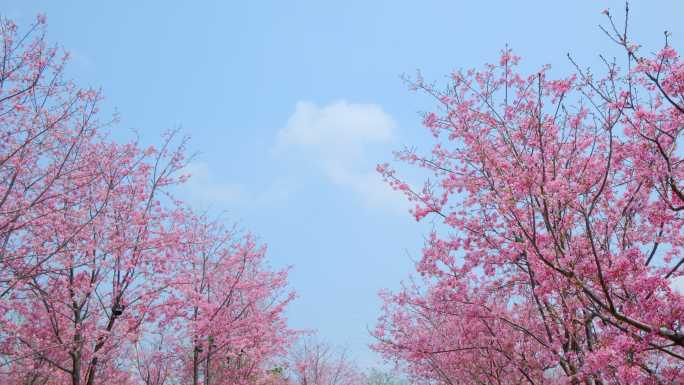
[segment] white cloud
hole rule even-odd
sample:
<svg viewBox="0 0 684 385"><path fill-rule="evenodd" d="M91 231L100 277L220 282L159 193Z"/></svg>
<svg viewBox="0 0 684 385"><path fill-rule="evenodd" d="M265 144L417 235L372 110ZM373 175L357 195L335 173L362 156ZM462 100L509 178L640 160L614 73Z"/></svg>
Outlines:
<svg viewBox="0 0 684 385"><path fill-rule="evenodd" d="M357 173L340 171L329 175L334 183L345 186L349 188L362 197L365 204L370 207L377 207L386 208L404 214L408 211L409 205L404 195L391 189L386 182L385 183L377 172L369 172Z"/></svg>
<svg viewBox="0 0 684 385"><path fill-rule="evenodd" d="M274 179L267 188L258 192L251 191L242 184L224 182L213 172L208 164L204 162L192 162L184 168L183 172L192 175L183 188L192 202L201 206L208 206L217 205L227 207L239 205L267 205L287 200L295 188L294 184L289 179L281 178Z"/></svg>
<svg viewBox="0 0 684 385"><path fill-rule="evenodd" d="M357 146L369 143L386 142L392 139L393 133L396 125L393 119L378 106L373 104L354 104L341 100L319 108L315 103L301 101L296 104L295 111L288 121L286 125L278 134L278 146L288 146L292 145L305 147L318 146L332 146L338 148L342 146Z"/></svg>
<svg viewBox="0 0 684 385"><path fill-rule="evenodd" d="M350 189L360 196L368 206L398 209L405 213L407 205L401 195L391 190L374 170L377 162L367 159L367 154L373 146L391 144L395 138L396 123L393 118L378 105L349 103L343 99L324 106L319 106L311 102L300 101L284 127L278 132L276 145L274 150L277 155L288 154L297 154L304 155L317 165L331 182Z"/></svg>
<svg viewBox="0 0 684 385"><path fill-rule="evenodd" d="M245 198L244 188L238 184L228 183L217 180L211 172L208 164L204 162L193 162L186 166L183 172L192 175L186 185L186 189L190 194L192 199L197 201L202 204L232 204L237 203Z"/></svg>

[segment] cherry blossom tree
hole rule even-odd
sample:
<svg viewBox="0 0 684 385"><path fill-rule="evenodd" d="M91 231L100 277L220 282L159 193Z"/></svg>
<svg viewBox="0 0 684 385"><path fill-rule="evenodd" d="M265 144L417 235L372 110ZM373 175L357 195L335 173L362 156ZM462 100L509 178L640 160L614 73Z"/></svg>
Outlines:
<svg viewBox="0 0 684 385"><path fill-rule="evenodd" d="M82 168L82 156L87 145L92 142L101 123L95 117L100 94L94 90L80 89L64 78L63 71L67 55L48 45L45 39L45 18L40 15L35 23L22 33L11 20L0 18L0 183L0 301L4 299L20 282L40 274L44 263L54 256L65 245L53 243L52 248L43 247L41 251L27 249L22 239L27 233L38 232L50 216L57 215L67 202L62 196L66 191L56 186L63 181L75 177L81 178L81 184L71 184L75 188L83 188L89 178L97 178L99 170L90 170L95 175L86 175ZM64 239L68 239L70 234L64 233ZM0 310L5 306L0 302Z"/></svg>
<svg viewBox="0 0 684 385"><path fill-rule="evenodd" d="M287 270L270 270L265 259L266 246L260 245L253 236L224 226L221 221L210 220L204 215L197 215L186 209L182 216L183 220L177 229L182 235L175 245L177 256L173 263L159 321L147 325L146 339L136 342L135 366L143 383L147 385L176 384L279 384L285 380L272 368L279 363L297 334L287 327L284 312L286 306L294 297L294 293L287 291Z"/></svg>
<svg viewBox="0 0 684 385"><path fill-rule="evenodd" d="M186 236L176 247L181 256L175 266L169 304L172 309L161 323L161 328L178 331L167 336L173 339L171 346L178 361L173 365L181 371L176 375L187 383L211 385L246 383L262 380L276 357L283 355L295 334L287 328L283 313L287 304L294 298L294 293L286 292L287 270L275 271L268 268L265 259L266 247L258 244L254 236L224 227L220 222L210 221L204 216L193 216L189 212L183 225Z"/></svg>
<svg viewBox="0 0 684 385"><path fill-rule="evenodd" d="M133 360L136 374L140 380L140 383L146 385L156 385L173 384L179 382L178 375L179 371L176 365L178 360L170 346L166 333L162 330L157 330L155 332L145 333L147 338L143 341L138 341L133 348L134 352L134 356Z"/></svg>
<svg viewBox="0 0 684 385"><path fill-rule="evenodd" d="M0 20L3 47L0 74L0 274L0 382L11 384L61 384L84 385L107 384L253 384L260 381L278 382L268 372L277 355L283 354L295 333L288 328L283 313L294 294L287 292L287 271L271 270L266 261L266 248L249 235L242 234L194 213L186 204L174 198L170 191L188 178L181 173L188 161L185 148L187 141L174 131L165 134L160 145L147 147L137 142L120 143L111 139L98 122L99 93L80 89L62 77L67 56L59 57L58 50L46 47L43 16L22 35L10 20Z"/></svg>
<svg viewBox="0 0 684 385"><path fill-rule="evenodd" d="M683 172L678 144L684 121L684 67L666 32L665 46L653 56L644 56L628 34L628 8L622 26L606 11L609 24L602 31L624 51L623 62L604 60L606 74L601 78L577 65L575 73L562 79L548 79L548 66L528 76L516 71L520 58L504 49L499 61L480 70L456 71L444 92L418 78L409 84L435 98L440 109L426 114L423 121L437 142L426 156L411 147L396 154L400 160L427 170L433 177L421 187L413 187L387 164L377 167L391 185L415 203L414 216L419 220L431 215L442 223L428 239L417 267L425 282L385 296L385 312L378 325L376 349L409 371L418 381L454 384L581 384L676 384L684 375L684 298L672 286L683 274L681 177Z"/></svg>
<svg viewBox="0 0 684 385"><path fill-rule="evenodd" d="M289 374L288 379L291 384L296 385L359 385L364 383L365 379L363 375L348 356L345 350L338 350L325 343L319 342L313 339L303 339L299 343L290 353L289 366Z"/></svg>
<svg viewBox="0 0 684 385"><path fill-rule="evenodd" d="M168 285L168 264L173 258L178 235L173 226L175 212L164 208L157 195L162 188L176 182L172 174L182 166L182 153L164 146L160 151L151 150L141 151L138 146L103 142L93 146L84 166L101 169L108 178L89 180L87 189L74 190L71 185L79 180L71 177L58 186L66 191L78 191L86 194L64 194L74 200L56 221L41 229L41 234L32 234L32 249L52 242L66 245L45 264L46 271L16 289L12 299L13 307L9 315L14 322L7 327L8 340L16 344L11 354L21 356L30 353L67 377L72 384L95 384L97 377L107 374L120 363L118 355L124 353L126 344L140 338L141 325L158 317L158 299ZM85 228L77 232L69 227L89 223ZM63 232L69 235L69 241L62 240Z"/></svg>
<svg viewBox="0 0 684 385"><path fill-rule="evenodd" d="M381 370L377 368L372 368L367 372L365 380L362 384L369 385L407 385L408 383L405 379L401 378L400 374Z"/></svg>

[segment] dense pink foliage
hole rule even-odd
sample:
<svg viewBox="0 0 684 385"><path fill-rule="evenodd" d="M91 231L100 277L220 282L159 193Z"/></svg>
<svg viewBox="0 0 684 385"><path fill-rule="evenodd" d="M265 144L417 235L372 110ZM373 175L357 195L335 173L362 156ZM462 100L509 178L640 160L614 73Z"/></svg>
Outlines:
<svg viewBox="0 0 684 385"><path fill-rule="evenodd" d="M294 333L286 327L283 310L293 297L286 291L287 271L272 271L265 261L265 248L252 237L224 227L194 213L170 194L170 188L187 179L179 173L186 164L184 139L178 143L173 131L164 137L161 146L145 148L135 142L120 144L109 139L97 119L98 92L80 89L62 78L66 56L45 44L43 16L22 34L10 20L0 19L0 291L0 384L231 384L254 383L267 378L275 357L284 353Z"/></svg>
<svg viewBox="0 0 684 385"><path fill-rule="evenodd" d="M184 225L190 236L177 246L183 258L179 258L175 268L172 298L167 302L172 310L162 322L160 330L176 357L188 357L178 362L183 372L182 383L198 383L200 379L206 384L229 384L251 383L262 374L263 364L272 358L286 354L285 349L295 334L286 327L282 314L293 295L282 296L287 282L286 270L275 272L264 269L265 247L258 245L252 236L236 234L236 230L226 229L218 223L206 221L203 217L187 218Z"/></svg>
<svg viewBox="0 0 684 385"><path fill-rule="evenodd" d="M675 280L682 279L684 256L684 170L679 143L684 125L684 63L669 44L652 57L644 56L608 13L610 25L604 32L625 52L624 68L606 60L607 76L599 78L578 66L575 74L555 81L546 77L547 67L529 76L517 72L518 57L505 49L498 62L477 70L452 73L452 81L443 93L419 79L411 84L435 98L441 108L425 115L424 123L437 141L431 152L424 156L411 149L398 153L399 160L427 169L432 177L422 188L414 188L386 163L378 168L393 187L404 192L413 203L415 219L436 218L439 224L426 243L416 269L424 280L406 285L401 292L384 294L384 312L374 333L378 340L374 348L409 373L416 383L463 384L681 384L684 377L684 296L673 289Z"/></svg>
<svg viewBox="0 0 684 385"><path fill-rule="evenodd" d="M324 343L308 340L310 341L301 341L299 345L294 348L290 354L289 369L286 379L290 385L359 385L364 384L366 380L364 376L350 359L344 350L337 350L330 346Z"/></svg>

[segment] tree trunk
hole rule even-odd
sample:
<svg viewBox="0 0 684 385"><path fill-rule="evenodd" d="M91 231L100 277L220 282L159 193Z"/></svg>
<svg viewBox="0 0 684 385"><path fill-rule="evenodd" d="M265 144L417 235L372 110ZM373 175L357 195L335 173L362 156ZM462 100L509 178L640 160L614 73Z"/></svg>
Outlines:
<svg viewBox="0 0 684 385"><path fill-rule="evenodd" d="M210 385L211 375L210 376L211 370L211 351L213 343L213 338L209 336L208 343L206 363L205 381L205 385Z"/></svg>
<svg viewBox="0 0 684 385"><path fill-rule="evenodd" d="M72 385L80 385L81 383L81 379L80 375L81 369L80 354L75 352L71 354L72 358L72 364L71 379Z"/></svg>
<svg viewBox="0 0 684 385"><path fill-rule="evenodd" d="M200 385L199 382L199 359L197 346L195 346L193 350L193 385Z"/></svg>

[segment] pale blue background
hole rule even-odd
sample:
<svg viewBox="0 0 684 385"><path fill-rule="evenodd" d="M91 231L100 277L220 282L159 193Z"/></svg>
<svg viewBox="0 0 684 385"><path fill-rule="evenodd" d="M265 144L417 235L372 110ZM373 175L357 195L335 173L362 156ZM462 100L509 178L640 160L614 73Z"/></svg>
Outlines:
<svg viewBox="0 0 684 385"><path fill-rule="evenodd" d="M377 362L377 357L365 347L371 340L367 332L379 313L378 289L395 288L410 272L431 224L416 224L389 195L386 201L365 197L362 188L332 179L323 163L330 161L326 146L277 150L278 132L285 127L298 101L310 101L321 107L342 99L350 103L375 104L396 122L391 140L365 144L363 134L345 159L339 150L332 154L357 175L370 175L376 163L392 159L391 151L409 143L426 149L430 138L420 126L419 112L430 108L430 98L409 92L398 76L421 68L426 78L441 81L451 70L496 60L499 51L507 43L525 58L524 67L530 69L552 62L557 73L570 69L565 54L570 51L582 63L596 65L598 52L617 53L596 26L604 20L600 10L608 7L619 16L624 5L621 1L242 1L3 1L0 12L24 25L39 12L47 13L50 40L68 48L73 57L68 73L80 84L104 88L104 113L119 110L122 119L118 129L138 128L146 142L153 143L163 130L180 125L192 136L191 149L201 152L194 165L202 180L182 192L195 206L227 211L227 216L253 231L269 244L273 266L294 265L290 282L300 295L288 312L293 327L318 330L323 339L348 347L363 367ZM634 1L632 32L650 51L661 47L663 29L672 30L674 47L681 47L684 40L682 1Z"/></svg>

